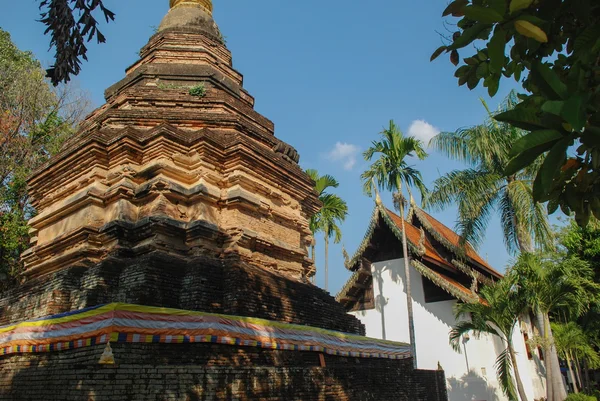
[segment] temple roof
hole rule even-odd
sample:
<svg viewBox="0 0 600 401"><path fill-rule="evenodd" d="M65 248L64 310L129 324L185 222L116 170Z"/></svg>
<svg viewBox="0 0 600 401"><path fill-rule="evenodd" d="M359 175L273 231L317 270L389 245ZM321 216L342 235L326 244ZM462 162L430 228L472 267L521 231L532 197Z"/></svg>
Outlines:
<svg viewBox="0 0 600 401"><path fill-rule="evenodd" d="M482 302L476 293L477 283L490 284L496 278L502 278L501 274L484 261L468 243L466 249L461 252L460 243L460 236L431 216L413 204L409 213L409 218L404 220L408 249L412 257L411 262L415 269L422 275L452 296L465 302ZM364 255L368 248L373 246L374 234L383 221L400 243L402 236L402 218L386 207L378 199L368 229L361 244L352 258L346 257L345 267L354 272L346 284L335 298L341 302L351 303L356 301L357 295L371 284L371 272L364 264ZM450 276L463 277L462 281L472 280L471 289Z"/></svg>
<svg viewBox="0 0 600 401"><path fill-rule="evenodd" d="M452 230L426 212L415 205L412 205L409 214L409 218L413 223L415 218L422 224L425 229L452 252L465 254L469 260L478 264L490 273L498 277L502 277L502 274L490 266L473 248L468 242L463 245L460 244L461 237Z"/></svg>

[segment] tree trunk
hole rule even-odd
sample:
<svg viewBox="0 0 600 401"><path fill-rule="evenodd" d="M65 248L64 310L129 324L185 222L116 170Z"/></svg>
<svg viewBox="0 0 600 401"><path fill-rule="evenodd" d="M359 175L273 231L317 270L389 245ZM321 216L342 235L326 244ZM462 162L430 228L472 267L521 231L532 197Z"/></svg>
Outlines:
<svg viewBox="0 0 600 401"><path fill-rule="evenodd" d="M329 243L329 239L327 235L325 235L325 265L324 263L325 269L325 290L328 291L328 253Z"/></svg>
<svg viewBox="0 0 600 401"><path fill-rule="evenodd" d="M576 377L579 385L579 389L584 392L585 386L585 385L582 379L580 368L581 364L579 359L576 355L574 358L571 352L571 357L574 362L575 370Z"/></svg>
<svg viewBox="0 0 600 401"><path fill-rule="evenodd" d="M583 363L584 375L584 379L586 383L586 388L588 392L591 392L591 385L589 373L589 367L586 359L584 357Z"/></svg>
<svg viewBox="0 0 600 401"><path fill-rule="evenodd" d="M509 352L513 366L514 374L517 386L517 390L521 401L527 401L527 397L524 388L519 372L516 358L514 350L512 345L509 341L508 346Z"/></svg>
<svg viewBox="0 0 600 401"><path fill-rule="evenodd" d="M536 310L538 322L543 333L541 333L544 339L544 359L546 370L547 401L564 401L567 395L562 379L558 357L554 346L552 333L549 322L547 314L542 314ZM521 252L525 252L529 253L533 252L533 248L530 235L522 229L515 216L515 222L517 241Z"/></svg>
<svg viewBox="0 0 600 401"><path fill-rule="evenodd" d="M541 335L543 339L543 344L542 342L544 357L544 363L546 371L546 381L547 401L555 401L553 387L553 371L551 359L551 355L549 351L548 342L547 332L544 317L544 315L538 310L536 314Z"/></svg>
<svg viewBox="0 0 600 401"><path fill-rule="evenodd" d="M411 351L413 361L413 365L416 370L417 364L416 346L414 324L413 306L411 289L409 260L404 217L404 205L402 199L400 202L400 207L402 235L402 241L405 276L405 286L407 301L409 332ZM399 191L401 194L401 185L399 185Z"/></svg>
<svg viewBox="0 0 600 401"><path fill-rule="evenodd" d="M570 376L573 383L573 389L574 393L579 393L578 387L577 384L577 380L574 374L573 367L572 369L572 364L570 355L567 354L566 356L566 360L569 371Z"/></svg>
<svg viewBox="0 0 600 401"><path fill-rule="evenodd" d="M547 366L549 365L551 370L551 385L546 384L548 387L552 386L553 398L548 401L564 401L567 396L561 372L552 332L550 326L550 322L548 314L544 312L544 322L545 340L544 345L547 350L546 354Z"/></svg>
<svg viewBox="0 0 600 401"><path fill-rule="evenodd" d="M311 246L311 256L313 263L315 267L315 273L312 278L313 285L316 281L316 271L315 248L316 242L314 238L313 239Z"/></svg>

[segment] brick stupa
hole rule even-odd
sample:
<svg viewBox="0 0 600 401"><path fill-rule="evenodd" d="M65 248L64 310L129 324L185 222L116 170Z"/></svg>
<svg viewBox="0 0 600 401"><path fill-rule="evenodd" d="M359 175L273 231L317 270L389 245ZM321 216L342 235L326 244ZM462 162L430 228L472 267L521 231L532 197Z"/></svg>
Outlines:
<svg viewBox="0 0 600 401"><path fill-rule="evenodd" d="M299 157L293 147L275 138L273 123L254 110L254 98L242 88L242 76L232 66L232 58L212 17L211 0L171 0L171 9L140 54L140 60L127 69L125 78L105 91L106 104L93 112L60 152L29 179L31 200L38 213L30 222L32 236L31 247L23 256L25 269L20 285L0 295L0 324L7 324L114 303L122 303L251 317L363 335L364 327L327 293L308 282L316 270L306 251L312 238L307 219L320 208L312 182L298 165ZM0 356L0 400L241 400L260 399L281 400L442 400L443 373L413 371L410 360L343 358L315 353L245 348L214 344L112 344L117 366L97 367L104 345L41 354Z"/></svg>

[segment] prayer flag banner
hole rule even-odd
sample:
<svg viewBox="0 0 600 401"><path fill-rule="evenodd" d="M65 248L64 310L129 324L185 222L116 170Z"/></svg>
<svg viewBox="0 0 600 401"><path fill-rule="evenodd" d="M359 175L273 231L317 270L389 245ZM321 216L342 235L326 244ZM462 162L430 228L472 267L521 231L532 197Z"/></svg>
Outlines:
<svg viewBox="0 0 600 401"><path fill-rule="evenodd" d="M231 316L183 310L114 303L0 327L0 355L61 351L111 342L116 343L208 343L282 350L309 351L341 356L369 358L402 359L410 357L410 348L407 344L375 339L307 326L290 324L254 318Z"/></svg>

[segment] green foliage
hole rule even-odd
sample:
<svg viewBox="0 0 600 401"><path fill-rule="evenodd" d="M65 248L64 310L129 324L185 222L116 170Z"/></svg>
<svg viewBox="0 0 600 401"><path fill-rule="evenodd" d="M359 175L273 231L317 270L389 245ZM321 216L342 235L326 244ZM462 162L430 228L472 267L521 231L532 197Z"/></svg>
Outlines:
<svg viewBox="0 0 600 401"><path fill-rule="evenodd" d="M427 191L422 179L421 173L407 163L406 158L416 156L423 161L427 156L421 141L413 137L405 137L395 124L394 121L390 121L388 128L380 132L381 140L372 142L372 146L363 153L364 159L369 162L377 155L378 157L361 176L365 193L371 197L374 183L383 189L393 192L401 192L404 184L410 192L410 187L416 186L419 190L423 199Z"/></svg>
<svg viewBox="0 0 600 401"><path fill-rule="evenodd" d="M518 145L526 136L525 131L494 120L495 113L490 112L485 102L481 100L488 113L488 117L483 124L451 132L443 132L432 139L430 145L453 159L467 164L468 168L461 170L455 170L437 179L425 203L427 207L441 209L457 204L459 214L457 227L463 244L468 242L477 247L483 241L488 224L494 212L499 213L506 247L512 253L519 251L532 251L532 240L539 248L546 249L551 248L553 238L545 210L533 200L531 183L537 172L539 163L505 178L504 173L510 160L509 153L510 148ZM518 101L512 92L500 107L499 112L512 109Z"/></svg>
<svg viewBox="0 0 600 401"><path fill-rule="evenodd" d="M495 364L500 385L509 399L517 399L511 355L512 347L512 337L520 315L524 312L527 306L525 298L518 293L515 288L516 277L509 274L501 280L490 286L483 286L479 295L486 301L471 303L458 303L455 307L455 314L457 323L450 331L450 343L453 348L460 352L461 342L465 334L472 333L477 336L483 333L492 335L501 339L505 347L498 357ZM465 319L468 315L471 319Z"/></svg>
<svg viewBox="0 0 600 401"><path fill-rule="evenodd" d="M594 396L590 396L582 393L578 393L576 394L569 394L565 400L566 401L598 401L598 399Z"/></svg>
<svg viewBox="0 0 600 401"><path fill-rule="evenodd" d="M552 312L561 316L568 320L573 320L585 313L596 300L600 290L600 286L593 281L594 274L588 263L575 256L567 256L560 253L550 253L538 254L522 253L510 272L518 277L517 284L526 298L528 304L533 311L538 310L542 313L547 314Z"/></svg>
<svg viewBox="0 0 600 401"><path fill-rule="evenodd" d="M0 29L0 109L0 288L4 286L21 271L19 260L20 253L26 248L29 241L27 221L35 212L29 203L26 187L26 179L33 169L37 168L53 154L58 152L65 139L72 134L73 128L85 111L87 101L83 98L74 99L66 88L53 89L44 78L44 72L39 62L32 57L31 53L19 50L12 42L8 33Z"/></svg>
<svg viewBox="0 0 600 401"><path fill-rule="evenodd" d="M328 290L328 256L329 240L332 236L335 243L339 243L342 237L342 233L339 224L343 222L347 216L348 212L348 208L346 202L338 196L334 194L327 193L326 190L330 188L336 188L340 185L335 178L329 175L320 176L316 169L307 169L306 173L315 183L315 191L318 195L322 205L319 211L310 218L309 223L309 227L313 234L313 236L321 231L324 235L325 247L325 289ZM313 244L313 254L314 252L314 242Z"/></svg>
<svg viewBox="0 0 600 401"><path fill-rule="evenodd" d="M201 83L194 86L189 89L189 94L193 96L203 98L206 94L206 89L204 84L202 83Z"/></svg>
<svg viewBox="0 0 600 401"><path fill-rule="evenodd" d="M568 257L576 257L586 262L594 272L593 277L595 283L600 284L600 222L593 217L585 228L580 227L571 219L567 225L563 226L557 234L557 241L562 254ZM593 340L596 344L600 344L600 300L597 299L595 302L591 302L589 309L577 320L587 336Z"/></svg>
<svg viewBox="0 0 600 401"><path fill-rule="evenodd" d="M331 194L326 192L329 188L336 188L340 185L335 178L330 175L326 175L320 176L316 169L307 169L306 173L315 183L315 190L319 196L319 199L322 204L321 208L316 214L312 216L309 222L310 228L313 233L323 232L327 238L334 237L334 243L340 243L342 234L338 224L344 221L348 213L347 205L345 201L335 194Z"/></svg>
<svg viewBox="0 0 600 401"><path fill-rule="evenodd" d="M478 47L472 55L463 59L464 64L456 70L459 85L466 85L473 90L482 80L491 97L496 94L502 77L513 77L529 94L520 96L522 101L514 109L496 116L496 120L508 123L517 128L532 131L510 152L511 162L505 174L510 175L535 163L538 157L545 155L545 160L534 179L533 194L536 201L548 203L548 211L553 214L559 206L566 215L574 211L578 225L585 226L592 215L600 218L600 57L600 2L593 0L454 0L442 14L460 18L450 44L436 50L431 59L449 51L452 63L458 64L460 49Z"/></svg>
<svg viewBox="0 0 600 401"><path fill-rule="evenodd" d="M576 358L580 360L586 360L590 368L595 369L600 368L600 357L594 348L591 340L583 330L576 322L571 321L567 323L552 323L552 329L554 336L555 345L558 353L564 360Z"/></svg>

